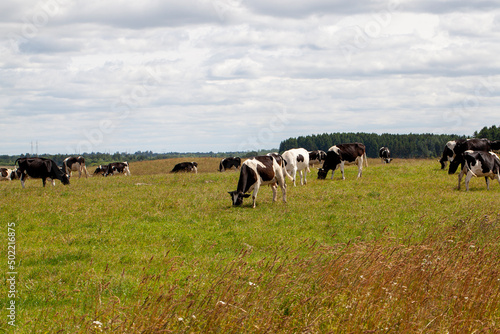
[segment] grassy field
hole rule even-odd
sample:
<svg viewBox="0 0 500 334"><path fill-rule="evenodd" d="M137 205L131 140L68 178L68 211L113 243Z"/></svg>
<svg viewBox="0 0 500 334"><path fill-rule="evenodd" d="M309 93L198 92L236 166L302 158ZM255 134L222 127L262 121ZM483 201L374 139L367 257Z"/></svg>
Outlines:
<svg viewBox="0 0 500 334"><path fill-rule="evenodd" d="M396 160L388 166L371 159L361 179L356 179L357 168L346 167L346 180L342 181L338 170L333 180L316 180L316 170L308 174L308 185L294 187L288 179L288 203L272 202L271 188L261 187L254 210L249 198L242 207L232 207L228 192L236 189L239 172L217 173L218 159L198 159L199 174L168 174L172 167L183 158L130 164L132 176L72 178L70 186L56 185L43 188L41 180L28 180L23 190L19 181L0 182L3 270L7 273L8 225L15 225L16 269L15 327L8 325L9 285L7 280L1 295L2 305L0 331L23 333L254 333L500 333L500 186L495 182L487 192L484 179L472 179L470 192L456 191L457 175L449 176L435 160Z"/></svg>

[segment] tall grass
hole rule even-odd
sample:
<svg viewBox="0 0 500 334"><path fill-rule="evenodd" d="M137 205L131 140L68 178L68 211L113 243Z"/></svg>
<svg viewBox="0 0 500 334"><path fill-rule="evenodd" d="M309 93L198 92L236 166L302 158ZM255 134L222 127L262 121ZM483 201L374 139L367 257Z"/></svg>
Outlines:
<svg viewBox="0 0 500 334"><path fill-rule="evenodd" d="M456 190L456 176L448 176L434 160L400 160L386 166L372 159L361 179L356 179L356 168L347 168L345 182L336 174L333 180L316 180L314 170L305 187L288 185L288 203L273 203L270 188L262 188L257 199L257 207L253 210L249 200L240 208L232 208L227 191L236 189L238 172L216 173L218 159L198 159L200 174L168 174L174 164L187 158L131 164L132 177L115 176L106 178L72 179L72 185L42 188L40 180L29 180L25 190L17 183L1 182L0 189L4 199L0 205L1 222L16 221L19 266L18 333L67 333L115 332L124 333L216 333L289 333L296 332L325 333L400 332L451 333L494 332L499 330L500 310L499 239L498 186L485 191L484 181L472 180L470 192ZM6 331L11 329L1 321L0 328ZM2 297L5 306L8 301L5 292Z"/></svg>

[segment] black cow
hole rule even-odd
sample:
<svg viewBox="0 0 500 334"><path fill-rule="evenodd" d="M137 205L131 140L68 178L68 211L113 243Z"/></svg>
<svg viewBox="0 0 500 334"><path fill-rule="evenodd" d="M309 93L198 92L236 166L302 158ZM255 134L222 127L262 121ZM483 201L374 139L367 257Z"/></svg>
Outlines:
<svg viewBox="0 0 500 334"><path fill-rule="evenodd" d="M379 156L385 164L386 163L390 163L392 160L390 157L390 150L386 147L381 147L379 150Z"/></svg>
<svg viewBox="0 0 500 334"><path fill-rule="evenodd" d="M465 182L467 192L469 189L469 182L473 176L479 177L484 176L487 184L487 188L489 191L489 179L496 179L500 183L500 160L496 154L492 152L488 152L467 150L462 154L465 161L464 167L458 177L458 189L460 189L461 178L462 178L464 174L467 174Z"/></svg>
<svg viewBox="0 0 500 334"><path fill-rule="evenodd" d="M172 168L171 173L184 172L190 172L197 173L197 168L198 164L195 162L183 162L175 165L173 169Z"/></svg>
<svg viewBox="0 0 500 334"><path fill-rule="evenodd" d="M239 157L227 157L229 158L225 158L221 159L218 170L221 172L223 172L227 169L234 167L237 169L240 168L241 164L241 158Z"/></svg>
<svg viewBox="0 0 500 334"><path fill-rule="evenodd" d="M227 192L231 195L232 204L235 206L242 205L243 199L249 197L249 192L253 191L252 197L253 201L253 209L256 205L256 199L260 186L268 184L272 186L273 196L273 203L277 198L277 186L279 185L281 189L284 203L286 202L285 164L284 159L281 158L279 163L273 155L268 155L264 156L259 156L251 158L243 162L240 171L240 175L236 191Z"/></svg>
<svg viewBox="0 0 500 334"><path fill-rule="evenodd" d="M332 180L334 172L339 165L342 173L342 179L345 180L344 171L344 163L358 163L358 179L362 174L362 166L367 167L367 162L365 145L360 143L348 143L346 144L341 144L332 146L328 151L323 167L318 170L318 179L325 179L329 170L332 170Z"/></svg>
<svg viewBox="0 0 500 334"><path fill-rule="evenodd" d="M25 186L25 181L28 176L32 178L41 178L45 188L47 178L54 180L57 179L61 181L64 186L70 184L69 177L64 173L61 170L54 161L50 159L42 158L34 157L36 158L21 158L17 159L15 163L19 166L17 170L20 174L20 178L23 189Z"/></svg>
<svg viewBox="0 0 500 334"><path fill-rule="evenodd" d="M309 164L310 166L314 166L314 164L323 162L326 158L327 153L321 150L315 150L313 151L309 151Z"/></svg>
<svg viewBox="0 0 500 334"><path fill-rule="evenodd" d="M454 174L458 168L459 165L461 165L463 170L465 162L463 155L467 150L488 152L492 150L496 150L500 149L500 141L491 141L485 138L482 139L474 138L472 139L465 139L448 142L443 153L443 156L440 161L441 161L446 154L449 158L450 164L448 174ZM451 150L452 155L450 158L449 156Z"/></svg>
<svg viewBox="0 0 500 334"><path fill-rule="evenodd" d="M109 164L108 163L106 171L103 176L115 175L114 174L122 173L126 175L126 176L130 176L131 175L128 162L114 162Z"/></svg>
<svg viewBox="0 0 500 334"><path fill-rule="evenodd" d="M79 179L84 172L85 177L88 177L88 172L86 168L84 156L79 156L77 157L69 157L64 160L62 169L64 173L69 175L70 178L72 174L72 171L78 171L79 173Z"/></svg>

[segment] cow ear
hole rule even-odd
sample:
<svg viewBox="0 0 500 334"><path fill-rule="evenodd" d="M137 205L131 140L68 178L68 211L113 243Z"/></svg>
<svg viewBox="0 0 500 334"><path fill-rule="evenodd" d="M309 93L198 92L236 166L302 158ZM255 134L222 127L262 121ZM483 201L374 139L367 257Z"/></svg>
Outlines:
<svg viewBox="0 0 500 334"><path fill-rule="evenodd" d="M248 194L244 194L243 197L246 198L250 197L252 195Z"/></svg>

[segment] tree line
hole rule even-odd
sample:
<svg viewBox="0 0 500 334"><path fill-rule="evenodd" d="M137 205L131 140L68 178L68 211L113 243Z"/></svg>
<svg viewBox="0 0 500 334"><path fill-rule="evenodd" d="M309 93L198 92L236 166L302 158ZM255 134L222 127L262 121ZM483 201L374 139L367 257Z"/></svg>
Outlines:
<svg viewBox="0 0 500 334"><path fill-rule="evenodd" d="M80 154L84 157L87 166L95 166L108 164L112 162L121 162L125 161L130 162L176 158L216 157L221 158L231 156L239 156L243 158L258 155L264 155L270 152L278 151L276 149L264 150L245 152L199 152L183 153L179 152L159 153L155 153L151 151L138 151L134 153L116 152L112 154L108 153L94 152ZM24 157L31 157L36 155L27 153L25 154L17 155L13 156L9 155L0 155L0 166L14 166L16 159ZM78 156L79 154L42 154L38 156L54 160L59 166L68 156Z"/></svg>

